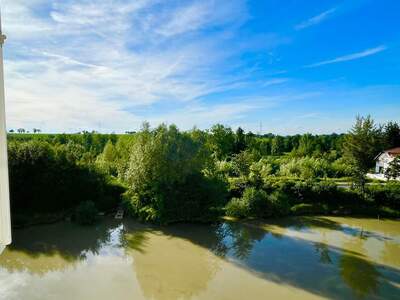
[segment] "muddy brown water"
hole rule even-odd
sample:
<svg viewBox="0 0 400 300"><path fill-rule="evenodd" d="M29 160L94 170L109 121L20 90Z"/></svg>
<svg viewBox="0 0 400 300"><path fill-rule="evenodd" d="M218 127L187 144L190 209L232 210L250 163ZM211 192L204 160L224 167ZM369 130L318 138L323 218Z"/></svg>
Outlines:
<svg viewBox="0 0 400 300"><path fill-rule="evenodd" d="M301 217L264 222L245 222L225 221L215 225L196 225L182 224L165 227L149 226L126 220L122 221L106 219L93 227L83 227L69 223L33 227L14 231L14 243L6 249L0 257L0 299L13 300L80 299L84 300L123 299L330 299L400 299L400 221L350 218Z"/></svg>

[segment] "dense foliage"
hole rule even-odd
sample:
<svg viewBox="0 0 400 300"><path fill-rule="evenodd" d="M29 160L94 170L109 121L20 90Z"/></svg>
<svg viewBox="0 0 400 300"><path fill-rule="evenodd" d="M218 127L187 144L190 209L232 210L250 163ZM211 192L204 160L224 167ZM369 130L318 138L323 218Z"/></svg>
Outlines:
<svg viewBox="0 0 400 300"><path fill-rule="evenodd" d="M126 172L122 175L129 188L127 204L135 215L144 220L160 222L181 221L208 220L215 215L216 208L224 204L224 184L211 176L207 176L204 171L209 159L209 155L200 140L193 139L189 134L179 132L175 126L161 126L152 131L147 127L139 133L132 144Z"/></svg>
<svg viewBox="0 0 400 300"><path fill-rule="evenodd" d="M98 171L93 164L87 161L88 153L79 145L71 143L53 145L45 141L37 140L29 141L11 141L8 146L9 152L10 187L12 211L14 215L27 214L65 212L72 209L84 201L92 201L98 209L106 211L112 209L119 203L120 194L124 191L120 186L113 184L108 176Z"/></svg>
<svg viewBox="0 0 400 300"><path fill-rule="evenodd" d="M163 223L182 221L210 221L223 214L236 217L265 217L301 214L354 213L380 215L398 215L399 205L400 183L394 182L383 185L366 185L366 174L374 166L374 157L383 150L400 146L400 130L397 123L391 122L381 126L375 124L371 118L357 118L356 123L348 134L279 136L271 134L257 135L250 132L246 133L239 127L236 131L219 124L206 131L195 129L183 133L174 126L162 125L153 129L146 123L140 132L121 135L104 135L96 133L64 134L34 134L14 133L9 135L9 155L11 194L13 213L41 213L71 211L79 219L86 214L93 215L100 211L111 211L121 204L133 215L142 220ZM387 177L393 178L399 173L398 158L388 171Z"/></svg>

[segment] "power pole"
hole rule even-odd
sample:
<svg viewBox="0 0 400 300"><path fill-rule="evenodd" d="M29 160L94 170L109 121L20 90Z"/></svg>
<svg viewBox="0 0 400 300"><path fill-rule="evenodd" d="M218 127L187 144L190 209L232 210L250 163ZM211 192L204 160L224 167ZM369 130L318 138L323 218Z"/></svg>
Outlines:
<svg viewBox="0 0 400 300"><path fill-rule="evenodd" d="M10 209L9 186L8 168L7 147L6 119L5 114L5 105L4 82L3 57L3 47L6 36L2 34L1 23L1 15L0 18L0 254L5 246L11 243L11 226Z"/></svg>

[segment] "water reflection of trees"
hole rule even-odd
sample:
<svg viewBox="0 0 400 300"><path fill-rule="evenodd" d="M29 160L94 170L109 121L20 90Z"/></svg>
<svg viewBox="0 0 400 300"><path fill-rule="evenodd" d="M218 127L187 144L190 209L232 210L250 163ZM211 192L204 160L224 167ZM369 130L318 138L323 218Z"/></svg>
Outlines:
<svg viewBox="0 0 400 300"><path fill-rule="evenodd" d="M374 266L366 260L360 257L352 255L343 254L340 259L339 266L341 275L344 281L359 298L362 298L372 294L376 294L378 290L380 274Z"/></svg>
<svg viewBox="0 0 400 300"><path fill-rule="evenodd" d="M244 225L243 223L228 222L220 226L221 242L227 250L227 255L232 256L240 260L240 264L252 271L256 271L257 275L276 282L292 285L333 299L352 298L351 293L357 298L373 298L382 292L385 298L392 299L400 298L400 271L393 267L372 262L362 254L365 250L362 245L370 238L384 242L385 247L381 255L393 264L393 250L398 249L398 244L392 243L393 238L383 236L375 232L343 226L339 223L321 218L300 218L300 224L295 224L296 219L286 220L281 223L282 228L295 228L301 230L321 230L322 234L320 243L304 240L300 236L294 237L285 236L285 229L277 236L265 230L268 226L261 227ZM346 237L346 243L340 248L329 245L329 239L325 237L326 229L343 232ZM256 251L269 251L262 256L255 253L255 245L260 241L260 246ZM315 278L315 274L319 274L320 278L326 280L326 285ZM316 253L319 264L313 261ZM350 289L335 288L344 285ZM335 274L338 268L340 277ZM278 240L283 240L282 244L278 244ZM272 243L275 247L269 247Z"/></svg>
<svg viewBox="0 0 400 300"><path fill-rule="evenodd" d="M246 226L240 223L236 222L226 222L220 226L217 230L217 235L221 241L219 243L223 245L218 247L225 250L224 256L229 251L231 255L239 259L243 260L249 257L254 246L257 241L261 241L267 233L266 231L256 226L252 227Z"/></svg>
<svg viewBox="0 0 400 300"><path fill-rule="evenodd" d="M0 257L0 267L4 267L10 271L18 271L27 270L30 272L42 274L50 271L59 270L67 267L87 258L89 254L98 254L100 249L111 242L112 235L111 233L119 228L120 224L111 221L105 221L93 227L84 227L71 223L60 223L52 225L33 227L14 231L13 236L13 243L4 252Z"/></svg>
<svg viewBox="0 0 400 300"><path fill-rule="evenodd" d="M131 234L128 228L126 234L127 243L125 245L133 251L128 250L128 254L133 257L134 270L144 296L149 299L189 299L197 295L206 289L209 283L218 271L220 267L221 258L209 251L209 249L215 249L216 253L223 253L218 235L216 232L216 227L197 225L191 225L186 224L166 227L154 227L150 230L144 232L144 235L136 233ZM137 241L141 242L139 249Z"/></svg>
<svg viewBox="0 0 400 300"><path fill-rule="evenodd" d="M317 253L321 256L320 257L319 261L324 264L332 264L332 259L331 259L328 245L324 243L316 243L314 244L316 252Z"/></svg>
<svg viewBox="0 0 400 300"><path fill-rule="evenodd" d="M202 292L220 269L222 260L228 256L233 256L244 261L251 253L256 242L262 240L267 232L261 228L247 226L237 222L227 222L222 224L208 225L199 225L181 224L164 227L153 226L145 231L141 232L131 230L129 224L125 226L124 245L134 251L129 252L133 257L136 276L145 296L151 299L188 299Z"/></svg>
<svg viewBox="0 0 400 300"><path fill-rule="evenodd" d="M12 271L28 270L32 272L43 273L51 270L60 269L85 259L89 256L119 250L118 255L132 255L136 276L147 298L166 299L161 294L167 295L171 298L189 298L198 294L205 289L221 267L221 259L226 259L266 280L297 287L315 294L334 299L358 297L379 298L381 293L385 298L400 295L400 289L397 285L400 281L400 270L390 266L398 255L398 243L388 238L384 239L365 230L362 239L358 233L333 221L322 218L301 218L296 226L296 219L278 221L272 225L236 222L225 222L214 225L196 225L184 224L165 227L142 225L126 220L123 226L113 220L105 221L94 227L82 227L67 223L37 227L21 230L14 235L14 244L0 256L0 266ZM370 238L377 239L385 245L382 251L382 259L388 263L384 266L370 261L363 256L365 243ZM318 242L305 240L301 233L295 237L287 235L287 228L300 230L307 233L312 230L328 235L322 236ZM329 229L343 231L345 244L340 248L329 245ZM273 226L277 226L282 230L272 230Z"/></svg>
<svg viewBox="0 0 400 300"><path fill-rule="evenodd" d="M120 237L120 242L122 247L125 248L131 249L137 251L141 253L145 253L145 250L148 243L148 233L152 231L144 230L130 231L124 230L124 232Z"/></svg>

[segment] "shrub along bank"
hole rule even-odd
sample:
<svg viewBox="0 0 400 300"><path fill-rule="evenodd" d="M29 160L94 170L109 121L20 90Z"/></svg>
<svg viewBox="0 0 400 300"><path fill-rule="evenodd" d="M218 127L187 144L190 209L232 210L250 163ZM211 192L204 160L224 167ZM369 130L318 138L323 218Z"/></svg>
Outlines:
<svg viewBox="0 0 400 300"><path fill-rule="evenodd" d="M83 202L92 201L98 210L105 211L112 209L120 202L120 196L124 190L120 185L116 184L106 175L101 173L92 165L79 162L80 153L74 145L53 145L43 141L10 142L8 147L9 157L9 169L11 204L14 226L32 222L36 215L41 215L38 219L42 222L47 220L42 216L47 214L51 220L66 214L72 214L76 207Z"/></svg>
<svg viewBox="0 0 400 300"><path fill-rule="evenodd" d="M385 185L369 186L364 195L355 189L338 188L335 183L329 182L311 180L307 181L281 180L264 183L261 187L248 186L244 188L241 197L235 197L229 201L225 208L227 215L241 218L256 217L254 218L277 217L291 215L313 215L317 214L324 215L355 215L391 217L400 217L400 183L396 182L392 182ZM233 193L237 193L236 189Z"/></svg>

